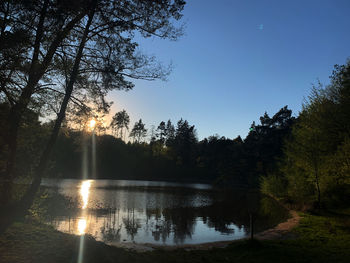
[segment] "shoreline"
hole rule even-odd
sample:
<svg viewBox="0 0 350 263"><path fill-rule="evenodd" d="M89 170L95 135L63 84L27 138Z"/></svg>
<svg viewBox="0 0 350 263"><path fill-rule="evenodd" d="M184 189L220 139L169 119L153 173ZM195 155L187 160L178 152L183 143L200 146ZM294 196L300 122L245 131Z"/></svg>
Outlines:
<svg viewBox="0 0 350 263"><path fill-rule="evenodd" d="M128 250L136 252L146 252L156 250L172 251L180 249L183 249L187 251L196 250L207 250L215 248L224 248L233 243L238 241L249 240L249 236L245 238L226 241L222 241L208 242L196 244L172 245L161 245L146 243L123 243L110 245L118 248L122 248ZM280 223L274 227L258 233L254 235L254 238L258 240L282 240L293 239L297 236L291 233L291 230L296 227L299 223L301 218L295 210L289 210L291 217L285 221Z"/></svg>
<svg viewBox="0 0 350 263"><path fill-rule="evenodd" d="M162 263L167 262L172 263L181 262L188 263L211 262L226 262L245 263L258 261L262 263L281 262L287 263L304 262L316 263L325 262L350 262L350 234L349 230L350 222L350 209L339 213L305 214L298 216L297 212L290 211L293 217L271 229L282 235L265 235L264 239L254 242L247 239L239 239L235 241L198 244L194 246L190 245L164 248L153 246L152 251L143 249L144 253L140 250L117 247L96 240L91 236L86 236L84 240L84 262L89 263L99 262L104 263L110 263L118 261L120 263ZM19 262L27 263L40 262L77 262L79 255L81 240L79 236L62 233L50 226L34 221L18 222L11 226L0 238L0 262L6 263ZM256 235L256 240L264 233L272 231L266 230ZM297 224L300 219L299 226L293 229Z"/></svg>

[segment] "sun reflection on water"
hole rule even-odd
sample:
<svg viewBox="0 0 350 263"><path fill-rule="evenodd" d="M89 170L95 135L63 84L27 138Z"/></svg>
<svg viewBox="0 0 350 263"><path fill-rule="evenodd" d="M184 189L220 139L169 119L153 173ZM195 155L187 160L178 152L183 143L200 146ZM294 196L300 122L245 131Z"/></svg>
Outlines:
<svg viewBox="0 0 350 263"><path fill-rule="evenodd" d="M83 203L82 209L86 209L88 204L89 192L90 194L91 181L89 180L85 181L83 181L80 188L80 193Z"/></svg>
<svg viewBox="0 0 350 263"><path fill-rule="evenodd" d="M83 219L79 219L78 224L78 229L79 235L84 235L85 233L86 228L87 224L87 222L85 218L81 218Z"/></svg>
<svg viewBox="0 0 350 263"><path fill-rule="evenodd" d="M81 185L80 188L80 194L83 202L82 209L83 209L82 214L82 218L79 219L77 227L78 232L81 237L80 238L79 250L78 257L78 263L82 263L83 261L84 240L84 238L86 231L87 226L86 213L86 209L88 205L90 190L91 185L92 181L90 180L84 180Z"/></svg>

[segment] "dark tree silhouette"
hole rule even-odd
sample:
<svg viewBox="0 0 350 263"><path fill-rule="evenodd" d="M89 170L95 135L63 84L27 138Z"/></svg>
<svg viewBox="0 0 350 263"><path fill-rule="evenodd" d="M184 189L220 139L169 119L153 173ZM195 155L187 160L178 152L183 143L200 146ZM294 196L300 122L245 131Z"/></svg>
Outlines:
<svg viewBox="0 0 350 263"><path fill-rule="evenodd" d="M147 133L147 128L146 130L145 125L142 121L142 119L139 120L139 121L134 124L134 126L131 131L129 136L132 138L133 138L134 142L140 143L142 139L144 139L146 137Z"/></svg>
<svg viewBox="0 0 350 263"><path fill-rule="evenodd" d="M125 139L125 129L128 130L129 130L130 117L129 116L125 110L118 112L113 116L110 126L115 133L116 136L122 139Z"/></svg>
<svg viewBox="0 0 350 263"><path fill-rule="evenodd" d="M17 99L9 114L8 143L8 155L6 169L7 190L11 188L16 157L18 132L23 111L31 104L34 95L46 90L48 85L52 85L53 79L51 75L57 72L48 70L56 66L56 62L70 54L70 62L68 67L65 71L67 81L64 86L64 90L59 112L50 137L41 157L35 173L35 178L31 186L20 202L20 206L25 209L13 209L23 211L30 206L32 199L40 184L41 178L48 164L49 157L57 137L75 86L81 84L104 101L104 96L110 89L129 89L133 87L130 78L146 79L151 80L165 77L168 72L159 67L153 58L146 57L136 52L136 43L132 41L133 31L139 31L144 37L155 36L174 39L179 35L179 31L172 25L171 19L180 19L182 10L185 2L180 0L168 1L152 1L145 3L141 1L112 1L94 0L70 3L65 1L53 2L48 0L34 1L23 2L7 1L0 7L6 19L6 11L12 12L13 19L9 20L4 19L2 26L1 44L5 35L15 34L20 30L27 30L32 41L26 50L27 60L22 63L30 66L28 70L15 72L23 76L18 83L19 88L16 96L10 96L8 86L2 91L8 101ZM3 72L7 73L10 69L4 67Z"/></svg>

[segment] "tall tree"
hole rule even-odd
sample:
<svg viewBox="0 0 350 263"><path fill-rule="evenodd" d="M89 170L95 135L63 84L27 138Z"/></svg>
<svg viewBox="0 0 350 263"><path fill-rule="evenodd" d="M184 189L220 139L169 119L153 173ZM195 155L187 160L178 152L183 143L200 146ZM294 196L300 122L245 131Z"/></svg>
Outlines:
<svg viewBox="0 0 350 263"><path fill-rule="evenodd" d="M301 195L307 196L313 200L320 206L324 199L334 199L341 193L345 195L344 189L350 189L348 170L349 165L347 156L349 148L350 121L350 62L348 61L346 65L340 66L336 65L331 78L331 85L324 87L321 84L318 88L314 87L305 104L298 120L292 132L292 138L287 142L283 170L288 180L289 194L296 198ZM296 185L300 186L298 188L294 187Z"/></svg>
<svg viewBox="0 0 350 263"><path fill-rule="evenodd" d="M291 127L296 119L292 116L292 112L286 105L271 117L265 112L263 116L260 117L260 124L256 125L254 121L249 133L245 140L245 149L250 156L250 160L257 166L255 171L262 175L266 175L276 169L276 159L281 158L283 153L282 148L284 141L291 131Z"/></svg>
<svg viewBox="0 0 350 263"><path fill-rule="evenodd" d="M144 139L147 135L147 128L146 130L145 125L142 121L142 119L139 120L139 121L134 124L134 126L131 131L129 136L132 138L133 138L134 142L140 143L142 139Z"/></svg>
<svg viewBox="0 0 350 263"><path fill-rule="evenodd" d="M165 141L166 145L167 146L171 146L174 141L175 137L175 128L170 119L167 121L166 128L166 143Z"/></svg>
<svg viewBox="0 0 350 263"><path fill-rule="evenodd" d="M6 172L7 181L11 181L13 176L17 146L17 137L22 115L24 111L32 101L31 99L36 89L45 84L40 82L50 66L52 60L55 55L58 48L64 39L68 37L74 27L88 14L88 10L91 3L81 3L69 6L66 1L55 3L48 0L40 1L5 1L6 7L3 13L4 22L2 28L3 33L2 36L14 35L18 32L24 32L29 41L26 45L27 49L23 55L24 59L19 61L21 63L15 68L2 67L3 75L12 70L12 75L7 75L11 78L9 82L16 85L7 85L2 91L11 95L11 99L7 94L8 99L13 101L9 116L8 143L8 158ZM1 53L6 52L6 49L1 49ZM2 39L1 42L7 42Z"/></svg>
<svg viewBox="0 0 350 263"><path fill-rule="evenodd" d="M157 137L163 145L165 142L165 138L167 133L166 130L166 126L164 121L161 121L156 130L157 134L156 132L156 137Z"/></svg>
<svg viewBox="0 0 350 263"><path fill-rule="evenodd" d="M73 72L90 74L90 79L104 84L105 90L93 89L97 95L104 96L105 92L114 88L129 89L133 87L133 83L125 79L125 77L151 79L163 77L165 72L159 67L157 71L154 58L148 58L135 51L137 44L132 41L133 31L139 31L144 37L155 36L166 38L176 38L179 32L171 23L172 19L180 19L184 1L151 1L146 5L140 1L105 1L101 0L79 1L64 1L54 2L47 0L33 0L24 2L7 1L2 5L3 15L6 25L2 25L2 35L10 35L20 31L28 32L30 42L27 49L26 60L21 64L29 66L28 70L17 70L14 75L17 81L17 91L16 102L12 108L9 116L10 124L8 135L9 152L7 174L10 179L13 171L16 150L17 132L21 119L21 113L29 104L34 95L48 89L48 85L52 85L55 79L53 74L58 71L53 70L54 61L60 61L61 57L69 56L68 61L72 67L64 72L70 76L63 90L63 96L67 90L67 85L74 86L78 75ZM84 28L86 32L86 41L81 41L84 34ZM89 90L97 85L84 85ZM82 61L87 65L79 70ZM68 100L72 97L72 92L67 93ZM77 69L73 71L74 63ZM87 22L91 16L91 23ZM14 100L13 95L10 100ZM3 69L7 72L8 68Z"/></svg>
<svg viewBox="0 0 350 263"><path fill-rule="evenodd" d="M300 180L304 180L304 184L308 184L309 181L314 183L317 196L317 201L319 205L321 202L321 194L320 183L321 171L323 163L324 145L322 142L322 133L313 123L313 114L304 110L299 119L292 132L293 139L287 143L285 153L289 163L290 163L294 166L284 170L289 174L287 175L294 174L298 171ZM305 175L302 179L301 175Z"/></svg>
<svg viewBox="0 0 350 263"><path fill-rule="evenodd" d="M28 207L32 199L27 197L33 196L40 184L42 174L45 172L49 158L61 124L64 119L68 103L71 99L76 86L83 88L87 91L101 98L102 103L107 92L113 89L131 89L133 85L129 78L147 79L151 80L164 77L169 72L158 66L153 57L147 57L136 51L137 43L131 41L136 30L144 37L156 36L166 38L176 39L180 31L174 26L172 22L181 18L181 13L185 2L180 0L166 1L151 1L145 2L138 0L111 1L103 0L77 1L65 1L53 2L49 0L34 0L25 2L7 1L13 8L14 19L3 21L10 21L3 29L13 31L21 29L30 33L33 40L30 45L28 60L22 63L29 66L27 70L17 72L16 76L22 76L14 105L11 109L9 116L8 143L7 181L12 181L17 145L18 128L21 122L21 116L24 109L28 107L34 94L38 94L52 84L57 84L57 77L64 72L68 81L63 85L63 96L59 112L49 140L44 150L32 185L23 198L22 206ZM53 63L69 56L67 70L55 70L60 63Z"/></svg>
<svg viewBox="0 0 350 263"><path fill-rule="evenodd" d="M128 130L129 130L130 117L129 116L125 110L123 110L121 111L116 113L113 117L110 125L112 129L116 132L116 136L122 139L125 139L125 129ZM124 138L123 136L124 134Z"/></svg>
<svg viewBox="0 0 350 263"><path fill-rule="evenodd" d="M188 165L194 160L195 146L198 140L197 137L195 128L194 124L193 126L189 125L188 121L186 120L180 119L177 123L177 125L175 133L174 143L172 147L174 148L177 154L177 158L179 159L179 162Z"/></svg>

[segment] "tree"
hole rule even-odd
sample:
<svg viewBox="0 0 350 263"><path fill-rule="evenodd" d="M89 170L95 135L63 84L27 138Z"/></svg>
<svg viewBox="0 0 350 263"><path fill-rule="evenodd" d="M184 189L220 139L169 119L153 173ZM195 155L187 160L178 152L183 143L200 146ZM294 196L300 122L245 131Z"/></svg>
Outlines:
<svg viewBox="0 0 350 263"><path fill-rule="evenodd" d="M3 8L4 14L2 29L7 34L13 34L21 30L28 32L30 41L26 50L26 60L22 65L30 65L24 69L17 70L14 75L19 80L16 84L19 88L12 93L17 96L7 96L9 90L7 85L2 91L8 101L16 99L16 103L11 108L9 115L8 141L8 156L6 176L8 182L13 181L13 172L17 147L18 129L20 125L22 113L33 100L34 95L49 90L55 93L62 93L61 105L50 137L37 166L33 183L21 201L23 207L28 207L32 200L31 196L36 192L40 184L41 178L46 169L52 149L57 137L60 126L65 117L66 109L76 87L83 89L99 98L104 102L104 97L109 90L116 89L129 89L133 88L132 78L151 80L164 77L169 73L156 63L154 57L147 57L136 51L137 43L131 41L136 30L144 37L156 36L166 38L176 39L180 32L172 23L173 19L177 20L181 18L181 13L185 2L180 0L168 1L150 1L146 3L138 0L128 1L111 1L101 0L79 1L66 1L52 2L48 0L24 1L6 1L8 8ZM57 75L66 74L66 83L62 86ZM63 88L63 92L47 88L53 84ZM62 57L67 63L60 71L58 65L62 65ZM11 20L6 13L8 9L14 13ZM4 67L3 72L12 71Z"/></svg>
<svg viewBox="0 0 350 263"><path fill-rule="evenodd" d="M171 146L173 144L175 137L175 128L173 124L172 125L170 118L167 122L165 130L166 132L166 143L165 141L166 146Z"/></svg>
<svg viewBox="0 0 350 263"><path fill-rule="evenodd" d="M314 183L317 196L317 202L320 206L321 200L320 178L323 161L324 146L322 142L322 135L320 130L314 125L313 114L305 110L299 117L299 119L292 132L292 138L286 145L285 155L288 161L292 166L285 167L283 171L287 172L287 176L295 176L296 173L299 173L299 183L303 180L305 185L305 189L311 189L307 184ZM303 194L304 197L311 194L312 195L314 193ZM290 177L289 181L292 181ZM301 187L299 186L296 190Z"/></svg>
<svg viewBox="0 0 350 263"><path fill-rule="evenodd" d="M250 156L250 160L256 165L256 172L265 176L277 169L276 166L276 159L281 158L283 154L282 147L284 141L289 135L291 131L291 128L295 120L292 116L292 112L286 105L271 117L265 112L263 116L260 117L260 125L257 125L253 122L249 133L245 140L245 149Z"/></svg>
<svg viewBox="0 0 350 263"><path fill-rule="evenodd" d="M349 121L350 119L350 62L348 61L346 65L340 66L336 65L331 78L331 85L324 87L321 85L313 88L311 93L306 102L296 124L293 128L291 139L287 141L284 162L282 169L288 180L288 186L290 194L295 198L301 195L310 197L314 201L320 206L326 202L340 197L340 195L347 196L343 189L350 189L348 169L349 157L348 159L350 127Z"/></svg>
<svg viewBox="0 0 350 263"><path fill-rule="evenodd" d="M187 120L180 119L177 123L177 127L176 128L174 141L172 146L174 149L176 153L180 163L187 165L194 161L194 157L195 145L198 142L196 133L195 126L190 126Z"/></svg>
<svg viewBox="0 0 350 263"><path fill-rule="evenodd" d="M165 122L163 120L159 125L156 130L157 134L156 132L156 137L157 137L163 145L165 142L165 138L167 133L166 128Z"/></svg>
<svg viewBox="0 0 350 263"><path fill-rule="evenodd" d="M156 130L154 125L151 125L151 129L149 131L150 144L154 143L155 141L156 143Z"/></svg>
<svg viewBox="0 0 350 263"><path fill-rule="evenodd" d="M54 84L56 70L52 66L68 55L68 69L63 73L68 74L68 80L63 90L62 113L65 112L66 105L72 96L72 91L79 74L83 73L91 79L103 84L106 91L116 88L123 89L129 89L133 87L133 83L124 77L135 78L154 79L163 77L165 72L155 64L154 58L148 58L135 51L137 44L132 41L132 32L138 31L145 37L155 35L164 38L177 38L179 31L171 24L170 19L180 19L184 2L176 0L169 4L166 0L159 3L151 2L145 5L139 1L77 1L73 4L68 1L61 1L57 3L46 0L39 1L32 0L24 3L20 2L7 1L2 6L4 21L2 28L3 35L10 35L22 31L28 32L29 39L33 39L26 50L27 60L23 61L23 65L30 65L29 70L17 70L14 75L19 75L23 76L15 83L20 87L17 91L17 102L11 110L9 118L11 120L8 135L9 152L7 174L10 179L14 164L14 158L16 151L17 130L21 120L21 112L30 104L33 95L48 90L48 85ZM97 85L87 85L93 93L100 93L100 97L106 94L100 89L93 89ZM81 68L81 63L87 66ZM4 72L10 70L5 67ZM6 95L8 90L4 90ZM9 97L9 101L14 99Z"/></svg>
<svg viewBox="0 0 350 263"><path fill-rule="evenodd" d="M12 181L17 145L17 137L23 111L33 102L32 97L36 90L45 84L40 82L48 70L51 62L59 46L65 38L69 35L71 31L88 12L89 3L86 5L76 5L71 8L69 8L66 2L52 3L49 0L39 1L32 1L23 2L17 1L6 1L2 6L3 15L2 32L1 37L15 35L19 32L24 32L28 42L24 41L26 50L21 53L23 59L17 59L15 68L2 67L2 75L7 75L10 83L15 85L6 85L2 90L5 94L8 101L12 101L9 116L8 143L8 158L6 172L7 181ZM3 44L9 40L5 38L0 39ZM8 50L1 49L2 56ZM7 74L8 71L13 74Z"/></svg>
<svg viewBox="0 0 350 263"><path fill-rule="evenodd" d="M113 116L110 126L115 132L117 137L124 139L125 135L124 131L127 130L129 130L129 126L130 120L129 116L125 110L118 112ZM124 138L123 136L124 134Z"/></svg>
<svg viewBox="0 0 350 263"><path fill-rule="evenodd" d="M132 138L133 138L134 142L140 143L141 141L141 139L145 138L147 135L147 129L145 128L145 124L142 123L142 119L139 120L139 121L134 124L134 126L131 131L129 136Z"/></svg>

